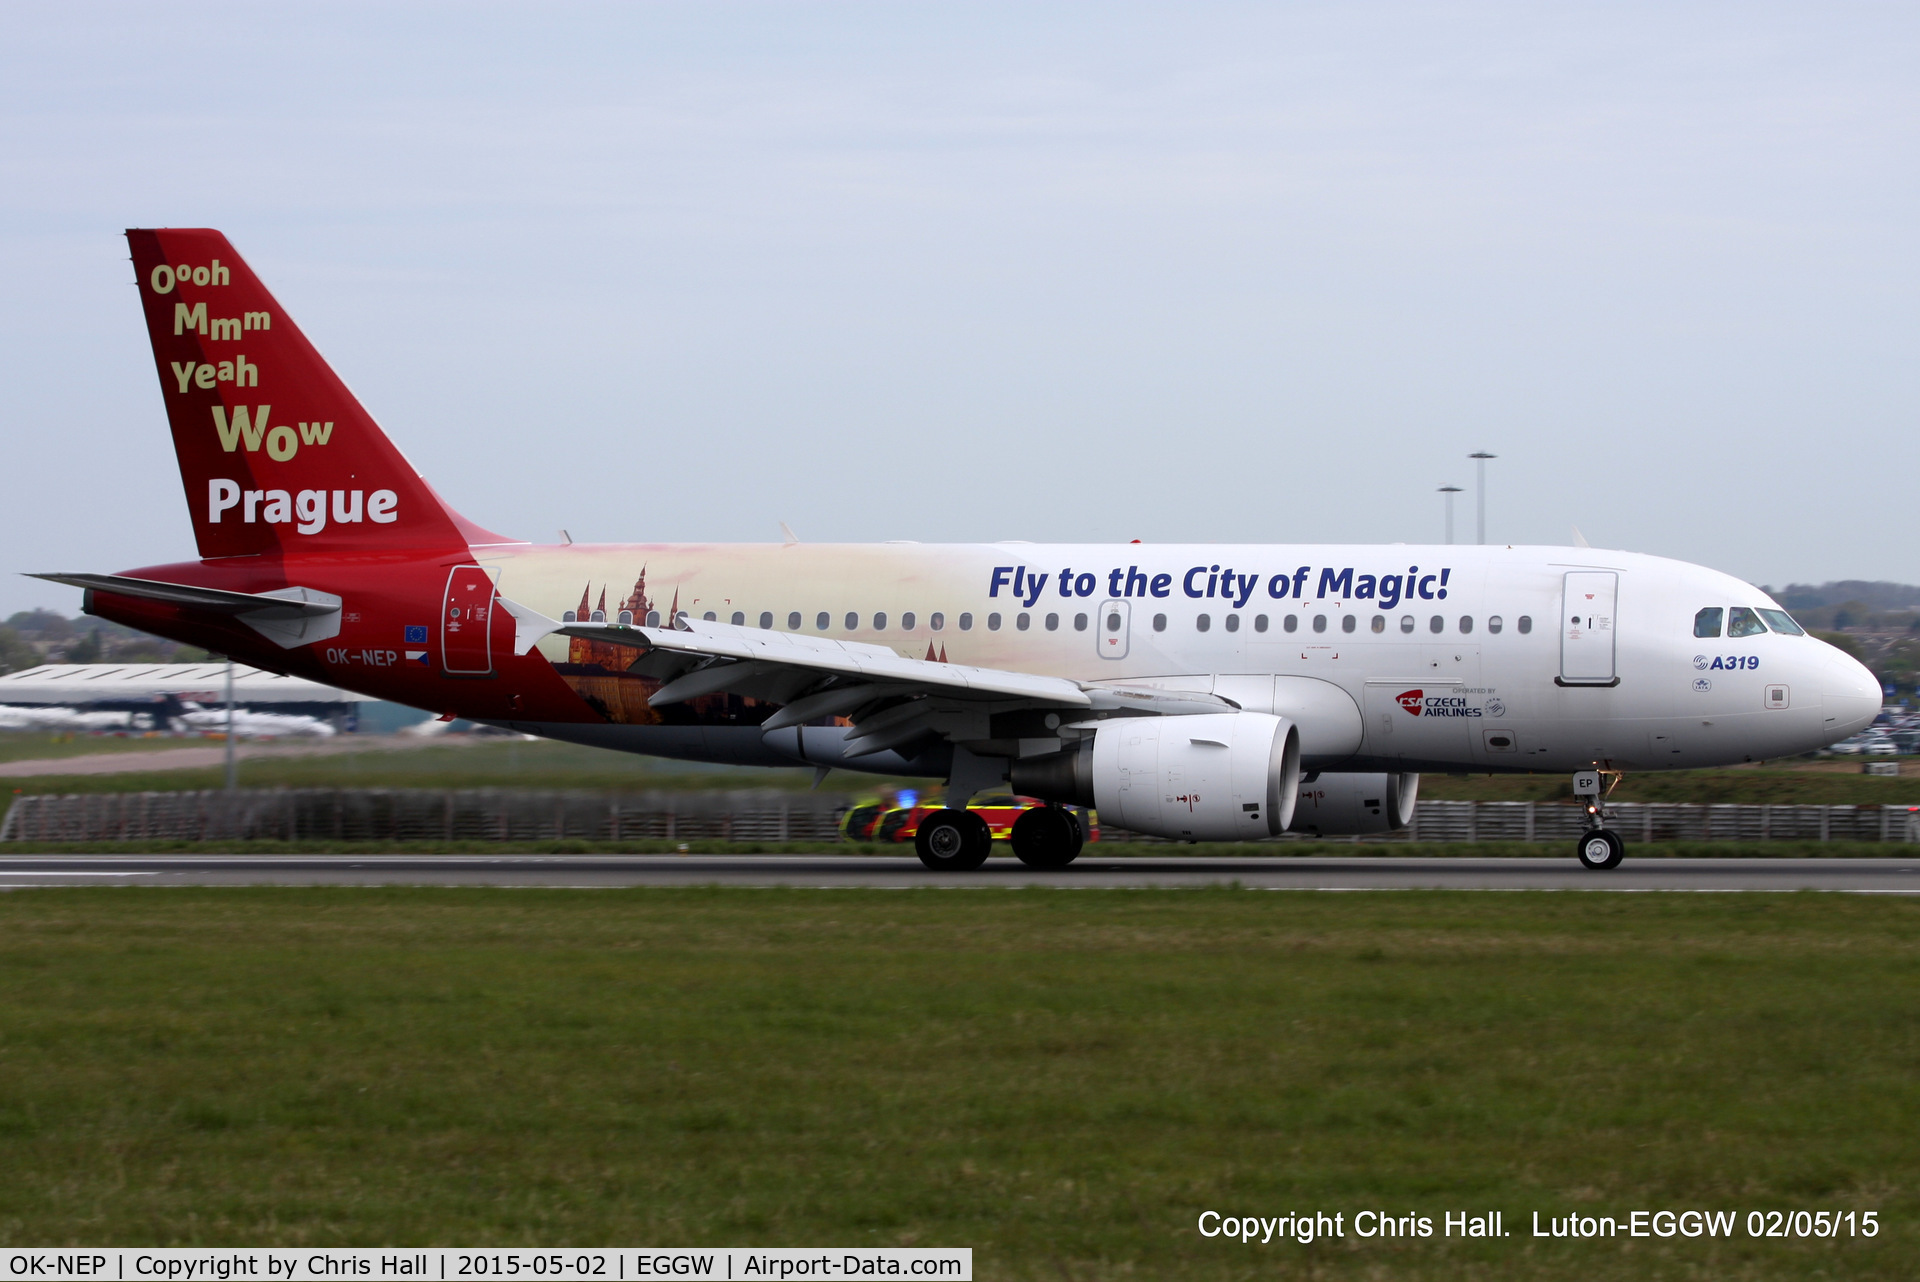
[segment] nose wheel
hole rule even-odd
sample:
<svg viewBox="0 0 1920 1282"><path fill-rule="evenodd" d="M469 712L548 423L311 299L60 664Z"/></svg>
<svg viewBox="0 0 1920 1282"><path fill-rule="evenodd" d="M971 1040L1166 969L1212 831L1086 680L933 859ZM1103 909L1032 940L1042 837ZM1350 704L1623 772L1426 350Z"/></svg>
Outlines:
<svg viewBox="0 0 1920 1282"><path fill-rule="evenodd" d="M1595 828L1582 835L1578 843L1577 854L1582 865L1587 869L1597 871L1615 868L1621 863L1625 852L1625 841L1614 831L1604 828Z"/></svg>
<svg viewBox="0 0 1920 1282"><path fill-rule="evenodd" d="M1621 863L1625 852L1625 842L1619 834L1606 826L1605 798L1619 784L1621 776L1616 770L1598 769L1577 771L1573 777L1572 790L1575 796L1584 800L1590 828L1579 838L1576 853L1583 867L1596 871L1614 869Z"/></svg>

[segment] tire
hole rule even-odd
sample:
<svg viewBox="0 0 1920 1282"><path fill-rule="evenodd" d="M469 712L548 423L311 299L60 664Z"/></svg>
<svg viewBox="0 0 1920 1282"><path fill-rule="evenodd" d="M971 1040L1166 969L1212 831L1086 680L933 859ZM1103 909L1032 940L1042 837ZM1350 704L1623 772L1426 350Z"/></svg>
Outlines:
<svg viewBox="0 0 1920 1282"><path fill-rule="evenodd" d="M1036 869L1057 869L1066 867L1077 857L1084 843L1084 837L1079 821L1072 812L1055 806L1028 809L1013 823L1010 838L1014 853L1024 864Z"/></svg>
<svg viewBox="0 0 1920 1282"><path fill-rule="evenodd" d="M925 866L936 871L971 871L983 866L991 851L991 831L985 820L967 810L948 808L932 813L920 822L915 838L916 853Z"/></svg>
<svg viewBox="0 0 1920 1282"><path fill-rule="evenodd" d="M1601 828L1588 831L1579 840L1576 853L1582 865L1587 869L1596 871L1613 869L1619 865L1624 857L1625 843L1618 834L1608 829Z"/></svg>

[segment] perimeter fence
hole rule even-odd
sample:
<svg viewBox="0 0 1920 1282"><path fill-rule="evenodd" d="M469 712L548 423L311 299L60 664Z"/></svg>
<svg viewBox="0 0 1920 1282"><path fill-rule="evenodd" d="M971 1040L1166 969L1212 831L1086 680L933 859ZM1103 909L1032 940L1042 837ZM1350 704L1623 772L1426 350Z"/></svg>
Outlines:
<svg viewBox="0 0 1920 1282"><path fill-rule="evenodd" d="M851 803L844 795L760 790L622 793L516 790L288 789L23 796L15 799L0 827L0 841L228 840L453 841L643 840L816 841L837 839L839 819Z"/></svg>
<svg viewBox="0 0 1920 1282"><path fill-rule="evenodd" d="M764 842L837 840L841 818L855 800L848 795L757 790L617 793L519 790L291 789L20 796L0 824L0 843L27 841L108 842L126 840L550 841L705 840ZM1646 842L1684 840L1920 842L1920 806L1623 803L1610 806L1610 825L1630 840ZM1424 800L1407 830L1358 838L1365 842L1573 841L1586 827L1584 807L1564 803ZM1163 840L1103 825L1101 842L1154 842Z"/></svg>
<svg viewBox="0 0 1920 1282"><path fill-rule="evenodd" d="M1802 805L1658 803L1613 803L1608 805L1608 825L1630 841L1765 840L1920 842L1920 805ZM1588 827L1584 805L1559 803L1423 800L1417 804L1413 823L1394 838L1422 842L1574 840Z"/></svg>

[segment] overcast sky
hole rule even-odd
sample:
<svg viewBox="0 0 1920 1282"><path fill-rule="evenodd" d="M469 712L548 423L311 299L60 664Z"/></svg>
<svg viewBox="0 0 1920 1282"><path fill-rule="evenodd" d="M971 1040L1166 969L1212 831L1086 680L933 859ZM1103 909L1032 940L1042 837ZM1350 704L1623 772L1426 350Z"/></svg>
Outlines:
<svg viewBox="0 0 1920 1282"><path fill-rule="evenodd" d="M122 235L125 226L220 227L443 496L483 525L533 540L766 540L787 520L805 540L1439 541L1443 483L1464 485L1458 529L1472 539L1472 450L1489 449L1489 541L1594 543L1699 561L1766 584L1858 577L1920 582L1914 523L1920 323L1920 10L1910 5L782 5L12 7L0 51L0 372L7 480L0 519L0 613L43 604L74 612L79 595L11 571L116 569L193 556L193 542Z"/></svg>

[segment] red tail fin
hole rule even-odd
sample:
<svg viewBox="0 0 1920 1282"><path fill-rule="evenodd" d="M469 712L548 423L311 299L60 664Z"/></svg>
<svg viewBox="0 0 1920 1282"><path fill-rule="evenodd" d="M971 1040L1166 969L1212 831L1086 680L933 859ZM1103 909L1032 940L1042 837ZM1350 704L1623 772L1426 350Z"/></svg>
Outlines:
<svg viewBox="0 0 1920 1282"><path fill-rule="evenodd" d="M439 500L217 230L165 229L127 232L200 556L363 551L379 548L464 549L469 543L506 541L464 521Z"/></svg>

